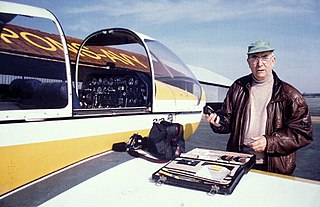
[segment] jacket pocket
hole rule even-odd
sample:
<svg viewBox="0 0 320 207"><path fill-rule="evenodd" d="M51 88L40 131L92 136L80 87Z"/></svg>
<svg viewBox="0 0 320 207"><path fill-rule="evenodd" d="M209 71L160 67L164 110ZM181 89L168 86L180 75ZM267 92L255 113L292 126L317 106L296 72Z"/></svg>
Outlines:
<svg viewBox="0 0 320 207"><path fill-rule="evenodd" d="M293 172L296 166L296 154L295 152L293 153L288 155L280 156L273 156L269 158L270 165L269 165L271 169L269 169L269 171L282 174L288 175L292 175Z"/></svg>

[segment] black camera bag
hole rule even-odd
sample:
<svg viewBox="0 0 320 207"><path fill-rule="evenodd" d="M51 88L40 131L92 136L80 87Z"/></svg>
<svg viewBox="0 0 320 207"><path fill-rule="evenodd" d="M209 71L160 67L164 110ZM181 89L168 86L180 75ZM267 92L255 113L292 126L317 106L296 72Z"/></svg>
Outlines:
<svg viewBox="0 0 320 207"><path fill-rule="evenodd" d="M132 135L127 143L115 143L113 146L113 150L118 151L127 151L131 155L135 157L140 157L149 161L161 163L166 162L180 156L181 152L185 152L185 146L184 133L183 126L178 123L173 123L165 121L159 122L154 122L148 137L143 137L136 133ZM144 150L150 153L154 158L141 153L138 150L140 149Z"/></svg>
<svg viewBox="0 0 320 207"><path fill-rule="evenodd" d="M150 154L157 158L161 160L170 160L180 156L181 152L185 152L185 144L183 126L178 123L173 123L165 121L161 121L160 123L154 122L152 127L150 131L147 143L147 149Z"/></svg>

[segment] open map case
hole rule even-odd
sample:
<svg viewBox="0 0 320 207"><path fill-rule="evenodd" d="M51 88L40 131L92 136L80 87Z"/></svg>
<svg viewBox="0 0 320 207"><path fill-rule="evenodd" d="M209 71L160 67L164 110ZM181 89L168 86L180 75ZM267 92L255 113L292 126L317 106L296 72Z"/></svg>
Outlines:
<svg viewBox="0 0 320 207"><path fill-rule="evenodd" d="M187 188L209 192L209 194L221 194L230 195L233 191L241 179L243 175L249 171L255 163L255 155L231 152L200 148L196 148L192 150L171 161L151 175L152 179L158 184L167 184Z"/></svg>

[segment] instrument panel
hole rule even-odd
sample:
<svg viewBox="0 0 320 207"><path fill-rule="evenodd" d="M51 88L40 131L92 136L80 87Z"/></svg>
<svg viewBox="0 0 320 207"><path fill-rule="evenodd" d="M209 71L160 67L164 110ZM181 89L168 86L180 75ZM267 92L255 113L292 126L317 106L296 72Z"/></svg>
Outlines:
<svg viewBox="0 0 320 207"><path fill-rule="evenodd" d="M92 74L88 76L87 81L83 83L82 87L79 91L79 99L81 108L95 108L99 109L104 108L110 108L133 107L144 107L148 106L148 97L149 91L147 82L143 78L137 74L118 74L110 75L96 74Z"/></svg>

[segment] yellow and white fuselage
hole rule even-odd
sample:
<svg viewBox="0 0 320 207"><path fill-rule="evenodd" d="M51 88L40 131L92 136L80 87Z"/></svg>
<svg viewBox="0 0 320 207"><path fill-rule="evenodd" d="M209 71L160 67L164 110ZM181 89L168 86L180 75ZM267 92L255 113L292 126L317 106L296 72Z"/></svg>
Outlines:
<svg viewBox="0 0 320 207"><path fill-rule="evenodd" d="M134 132L147 136L154 121L163 119L183 124L186 139L195 132L201 119L202 109L205 103L205 95L199 83L185 65L165 47L155 40L127 29L118 28L101 30L91 34L80 44L76 38L65 37L56 18L48 10L6 2L0 2L1 21L0 70L0 196L42 177L88 157L110 150L114 142L127 141ZM39 27L33 22L41 22Z"/></svg>

